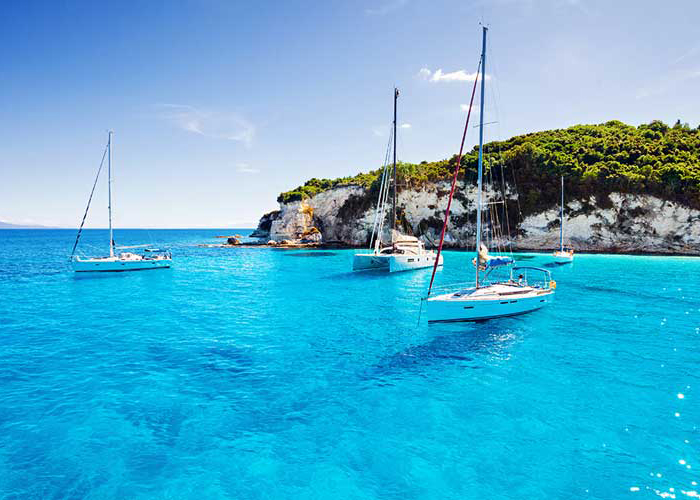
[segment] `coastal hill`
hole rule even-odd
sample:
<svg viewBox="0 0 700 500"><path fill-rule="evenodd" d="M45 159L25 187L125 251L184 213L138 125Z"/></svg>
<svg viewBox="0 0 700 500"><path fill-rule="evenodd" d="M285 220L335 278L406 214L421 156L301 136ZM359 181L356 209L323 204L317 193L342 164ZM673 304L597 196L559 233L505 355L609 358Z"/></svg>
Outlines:
<svg viewBox="0 0 700 500"><path fill-rule="evenodd" d="M678 121L673 127L657 121L635 127L616 121L531 133L484 145L486 190L493 194L497 191L504 193L510 235L518 248L540 250L554 247L558 243L560 176L564 176L566 193L565 224L568 239L580 250L633 252L700 253L700 127L693 128ZM350 177L335 179L311 179L303 185L279 195L280 210L263 215L256 233L259 237L277 240L287 239L336 240L352 246L364 246L369 239L379 186L380 169ZM415 234L430 243L438 239L453 170L457 160L456 155L448 159L417 164L401 163L397 167L399 188L398 219L404 231ZM475 214L474 198L478 152L476 148L464 155L446 243L453 248L473 245Z"/></svg>

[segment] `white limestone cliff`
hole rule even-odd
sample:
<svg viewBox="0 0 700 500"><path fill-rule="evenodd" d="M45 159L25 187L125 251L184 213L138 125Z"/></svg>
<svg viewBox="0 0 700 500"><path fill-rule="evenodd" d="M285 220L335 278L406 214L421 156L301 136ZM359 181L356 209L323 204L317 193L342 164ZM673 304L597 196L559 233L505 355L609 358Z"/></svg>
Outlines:
<svg viewBox="0 0 700 500"><path fill-rule="evenodd" d="M572 200L565 206L565 239L580 251L700 254L700 211L649 195L612 193L606 207L600 209L594 198L580 201ZM309 235L314 234L315 241L337 241L352 246L365 246L369 239L375 214L374 202L368 198L365 188L358 186L343 186L326 191L306 200L280 204L280 212L264 215L258 230L259 236L277 241L288 240L310 240ZM448 196L449 184L442 182L415 189L404 189L398 196L398 212L412 232L429 244L438 240ZM559 216L558 207L543 212L526 216L518 225L517 248L531 250L549 250L559 245ZM445 240L448 247L471 247L474 239L475 188L470 187L459 191L452 204L451 218ZM514 230L516 224L512 220L509 227ZM516 195L509 195L514 201Z"/></svg>

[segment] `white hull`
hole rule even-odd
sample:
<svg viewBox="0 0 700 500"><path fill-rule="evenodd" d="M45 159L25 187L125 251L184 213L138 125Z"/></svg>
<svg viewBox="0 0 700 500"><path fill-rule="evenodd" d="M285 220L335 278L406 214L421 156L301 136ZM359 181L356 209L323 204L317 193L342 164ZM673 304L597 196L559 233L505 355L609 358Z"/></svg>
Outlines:
<svg viewBox="0 0 700 500"><path fill-rule="evenodd" d="M554 262L560 264L564 264L573 262L574 258L573 254L566 252L556 252L553 254L554 260Z"/></svg>
<svg viewBox="0 0 700 500"><path fill-rule="evenodd" d="M404 254L399 254L391 255L389 261L389 272L396 272L413 270L434 267L437 255L433 252L426 252L418 255ZM443 256L441 255L437 266L443 266Z"/></svg>
<svg viewBox="0 0 700 500"><path fill-rule="evenodd" d="M116 258L84 259L76 259L72 261L72 267L75 272L119 272L164 269L169 268L172 263L172 259L154 259L126 260L120 259Z"/></svg>
<svg viewBox="0 0 700 500"><path fill-rule="evenodd" d="M353 271L378 270L389 270L389 255L383 255L372 253L366 254L355 254L353 257Z"/></svg>
<svg viewBox="0 0 700 500"><path fill-rule="evenodd" d="M473 288L454 293L445 294L432 297L427 300L428 323L468 322L485 320L518 315L528 313L539 309L551 302L555 293L550 289L543 289L526 286L522 287L515 285L492 285L477 289L476 293Z"/></svg>
<svg viewBox="0 0 700 500"><path fill-rule="evenodd" d="M353 257L353 271L379 270L391 272L399 272L433 267L436 259L436 253L431 251L418 254L377 254L373 253L363 254L355 254ZM443 266L443 258L441 254L438 266Z"/></svg>

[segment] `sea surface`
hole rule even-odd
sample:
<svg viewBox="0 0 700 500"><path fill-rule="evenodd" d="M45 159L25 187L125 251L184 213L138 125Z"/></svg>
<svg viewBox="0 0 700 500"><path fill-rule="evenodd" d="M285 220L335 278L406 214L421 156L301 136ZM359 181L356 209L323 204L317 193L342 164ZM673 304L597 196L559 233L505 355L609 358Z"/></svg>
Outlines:
<svg viewBox="0 0 700 500"><path fill-rule="evenodd" d="M197 247L197 243L216 243L215 236L244 230L117 230L117 243L169 245L175 258L173 269L78 278L70 271L68 257L76 234L69 230L0 230L0 499L442 499L689 498L700 495L700 275L700 258L599 255L577 255L574 264L549 267L558 285L555 303L533 314L478 324L428 326L418 312L431 272L385 273L350 273L352 250L324 251ZM463 281L471 276L471 253L447 251L438 283ZM105 254L107 231L87 230L81 247L87 254ZM522 264L552 266L547 255L524 255Z"/></svg>

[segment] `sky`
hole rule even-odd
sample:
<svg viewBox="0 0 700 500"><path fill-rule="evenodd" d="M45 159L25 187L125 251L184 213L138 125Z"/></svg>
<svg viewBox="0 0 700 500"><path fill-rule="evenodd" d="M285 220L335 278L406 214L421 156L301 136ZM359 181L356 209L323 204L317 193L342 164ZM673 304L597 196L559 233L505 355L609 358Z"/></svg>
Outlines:
<svg viewBox="0 0 700 500"><path fill-rule="evenodd" d="M481 51L481 22L489 26L485 118L485 140L503 139L523 133L615 119L636 125L656 119L700 125L700 2L694 0L662 2L642 0L351 0L257 2L216 0L115 2L33 1L4 3L0 17L0 221L76 228L80 222L110 129L114 131L113 168L113 202L115 226L134 228L253 227L263 213L277 208L276 196L314 177L331 179L381 167L391 124L394 86L400 88L398 156L402 162L446 159L457 152L474 75ZM100 179L86 226L107 227L107 178ZM478 139L477 129L471 127L467 139L470 148Z"/></svg>

